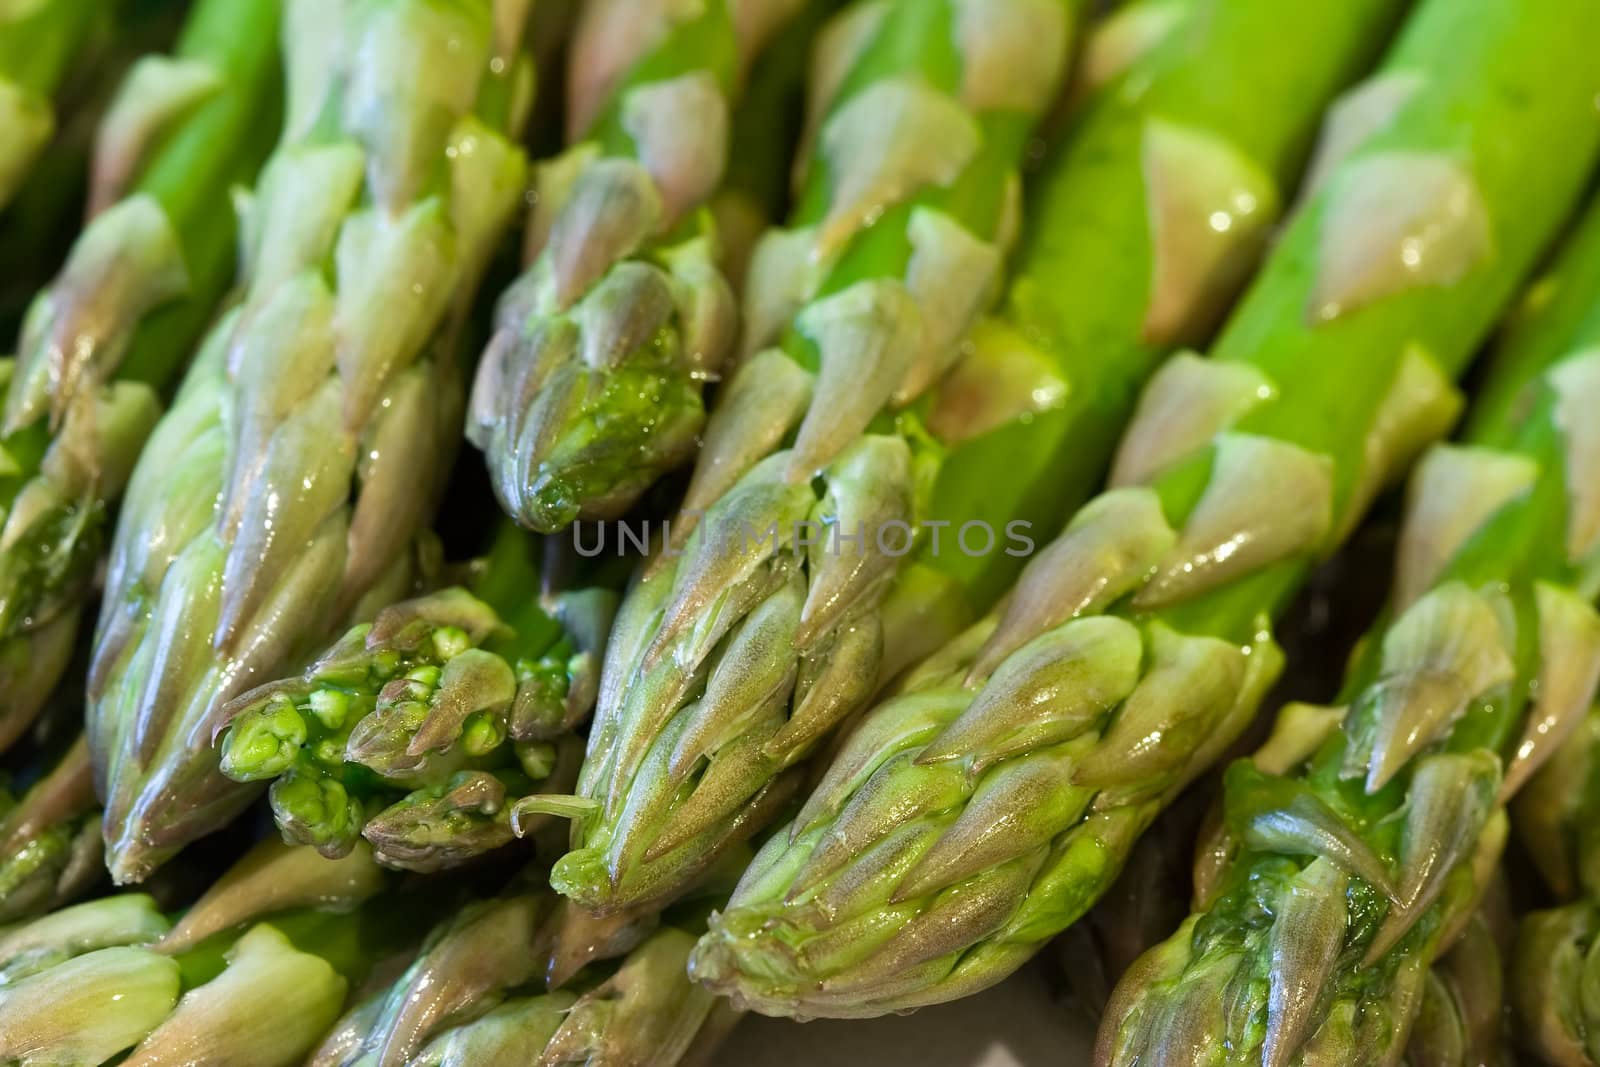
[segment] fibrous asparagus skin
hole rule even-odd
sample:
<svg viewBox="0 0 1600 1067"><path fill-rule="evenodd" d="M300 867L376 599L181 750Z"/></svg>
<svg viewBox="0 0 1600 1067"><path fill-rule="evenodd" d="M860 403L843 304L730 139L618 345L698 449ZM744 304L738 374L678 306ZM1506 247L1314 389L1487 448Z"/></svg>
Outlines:
<svg viewBox="0 0 1600 1067"><path fill-rule="evenodd" d="M280 90L277 56L279 0L255 0L234 4L212 0L195 8L173 57L148 57L132 67L100 128L91 193L91 219L57 278L35 299L26 318L16 360L2 364L7 390L0 444L8 461L0 478L0 749L9 746L34 717L64 670L105 537L107 517L157 416L161 395L220 299L232 272L235 233L227 210L233 185L250 179L266 154Z"/></svg>
<svg viewBox="0 0 1600 1067"><path fill-rule="evenodd" d="M731 107L756 53L805 0L723 0L688 6L606 0L586 5L576 27L569 64L568 125L573 147L541 169L529 239L530 267L502 298L496 332L480 366L467 433L486 454L496 492L506 511L531 528L551 533L578 519L610 519L626 511L646 487L693 455L704 420L701 386L716 375L735 338L737 315L730 288L716 266L716 237L703 206L721 184L727 162Z"/></svg>
<svg viewBox="0 0 1600 1067"><path fill-rule="evenodd" d="M103 5L93 0L46 0L40 4L12 5L0 13L0 211L8 204L51 139L57 125L52 99L104 15Z"/></svg>
<svg viewBox="0 0 1600 1067"><path fill-rule="evenodd" d="M866 535L842 552L829 551L826 529L881 531L912 518L914 433L863 432L895 394L908 403L938 376L995 287L1028 132L1061 77L1075 4L1061 0L1011 0L984 8L959 1L894 2L852 6L821 34L813 78L813 126L801 150L807 177L791 229L770 232L756 249L747 281L742 363L723 387L671 546L628 595L610 646L579 793L589 814L575 825L575 846L551 874L556 888L597 913L654 907L682 892L722 851L769 822L795 782L794 764L874 686L882 636L875 606L896 562ZM796 527L816 531L809 549Z"/></svg>
<svg viewBox="0 0 1600 1067"><path fill-rule="evenodd" d="M223 711L229 730L221 739L222 771L236 781L274 780L269 796L285 839L314 846L330 858L343 855L364 835L385 864L421 871L448 866L513 841L512 802L536 789L570 789L576 779L582 744L571 730L592 708L602 642L614 605L614 595L591 589L542 603L530 539L508 522L469 589L457 586L386 607L370 622L355 626L299 676L268 683L241 695Z"/></svg>
<svg viewBox="0 0 1600 1067"><path fill-rule="evenodd" d="M1301 722L1280 724L1283 737L1300 736L1298 755L1273 773L1244 763L1228 771L1223 825L1202 850L1197 876L1198 911L1177 935L1151 952L1125 983L1101 1033L1101 1062L1126 1064L1224 1045L1231 1063L1396 1063L1427 994L1427 969L1463 927L1495 866L1507 832L1503 803L1581 721L1600 678L1600 622L1590 602L1595 589L1587 504L1585 434L1572 413L1593 404L1600 375L1593 345L1600 339L1600 212L1594 207L1552 275L1532 288L1525 309L1514 321L1485 391L1492 417L1478 417L1462 443L1430 449L1412 479L1387 616L1361 645L1336 709L1292 709ZM1507 13L1547 26L1527 47L1544 48L1579 22L1566 4ZM1240 995L1218 999L1223 983Z"/></svg>
<svg viewBox="0 0 1600 1067"><path fill-rule="evenodd" d="M288 16L290 127L245 209L246 263L242 300L215 326L134 473L112 552L90 680L89 743L106 808L108 865L117 881L138 880L187 842L221 826L257 791L226 779L211 744L228 700L307 655L370 595L388 603L407 585L408 548L429 517L453 451L462 405L458 352L463 316L490 253L520 200L525 162L510 138L526 108L530 72L520 53L521 8L477 0L296 0Z"/></svg>
<svg viewBox="0 0 1600 1067"><path fill-rule="evenodd" d="M1008 606L915 671L850 737L795 822L764 849L691 961L697 976L764 1012L810 1015L871 1015L951 998L995 982L1083 912L1113 880L1134 838L1191 777L1220 757L1249 719L1280 664L1268 625L1316 560L1339 542L1372 495L1451 421L1458 405L1449 386L1569 206L1595 155L1594 89L1582 64L1549 65L1572 41L1572 4L1476 4L1471 12L1443 0L1423 5L1376 76L1338 103L1301 207L1206 360L1173 360L1148 387L1113 468L1114 488L1081 509L1059 539L1032 559ZM1180 1043L1204 1021L1201 1012L1167 1018L1161 1033ZM1534 175L1518 158L1550 142L1567 146ZM1206 1011L1222 1000L1217 972L1203 973ZM1544 210L1528 218L1532 181ZM1298 24L1305 7L1272 9ZM1381 214L1371 209L1378 195L1395 201ZM1207 1041L1208 1056L1233 1046Z"/></svg>

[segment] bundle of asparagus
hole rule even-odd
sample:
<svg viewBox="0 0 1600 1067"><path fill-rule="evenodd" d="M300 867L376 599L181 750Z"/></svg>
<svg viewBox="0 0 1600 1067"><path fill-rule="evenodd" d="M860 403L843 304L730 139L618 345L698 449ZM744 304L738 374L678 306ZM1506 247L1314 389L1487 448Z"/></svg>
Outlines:
<svg viewBox="0 0 1600 1067"><path fill-rule="evenodd" d="M853 0L0 0L0 257L39 291L0 378L0 1061L19 1064L662 1065L705 1060L742 1011L860 1019L935 1004L997 984L1119 886L1061 951L1097 1010L1099 1064L1513 1063L1508 1043L1561 1066L1600 1064L1600 885L1592 825L1600 773L1599 459L1600 204L1562 233L1600 158L1600 22L1590 0ZM1365 639L1316 651L1345 679L1333 706L1286 703L1251 757L1229 765L1286 662L1274 632L1310 576L1413 465L1388 603ZM78 99L182 21L170 53L134 61L105 109L91 162L76 164L53 112L95 113ZM39 185L77 168L89 197L81 233L37 213ZM622 594L622 563L581 560L619 519L645 556ZM1495 362L1464 398L1454 383L1503 319ZM1188 816L1151 824L1212 769ZM40 225L68 251L60 266L32 253ZM1535 902L1512 949L1511 903ZM92 644L77 630L102 592ZM1520 304L1510 298L1561 241ZM1460 444L1435 445L1469 409Z"/></svg>
<svg viewBox="0 0 1600 1067"><path fill-rule="evenodd" d="M914 671L848 738L796 820L766 845L691 962L698 977L759 1010L777 1014L867 1016L943 1000L989 985L1013 970L1103 893L1149 820L1244 729L1281 664L1269 625L1316 559L1341 542L1377 490L1448 425L1457 405L1450 384L1576 196L1596 151L1595 81L1581 63L1548 60L1572 42L1569 4L1479 4L1466 25L1453 2L1436 0L1419 9L1378 73L1337 108L1300 209L1206 361L1180 357L1148 387L1113 468L1115 488L1082 509L1055 543L1032 559L1009 605ZM1574 152L1535 171L1521 166L1521 154L1550 139ZM1175 1042L1189 1032L1175 1025L1151 1031ZM1536 227L1525 210L1530 196L1544 208ZM1206 986L1206 1010L1218 1009L1217 986ZM1374 211L1377 190L1396 203Z"/></svg>

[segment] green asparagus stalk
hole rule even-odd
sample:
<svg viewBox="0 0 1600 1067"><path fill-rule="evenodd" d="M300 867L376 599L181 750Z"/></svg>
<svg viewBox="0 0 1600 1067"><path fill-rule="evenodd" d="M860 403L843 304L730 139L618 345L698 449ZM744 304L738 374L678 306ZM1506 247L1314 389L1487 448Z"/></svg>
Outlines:
<svg viewBox="0 0 1600 1067"><path fill-rule="evenodd" d="M233 184L251 177L270 147L269 133L280 93L277 56L278 0L208 1L195 7L173 57L148 57L133 66L104 118L97 141L90 204L92 218L56 279L35 299L25 321L17 359L0 362L6 392L0 447L0 681L0 750L10 745L31 722L65 668L103 546L109 509L125 487L134 461L157 419L162 394L223 294L232 272L234 235L227 204ZM49 10L96 6L54 3Z"/></svg>
<svg viewBox="0 0 1600 1067"><path fill-rule="evenodd" d="M1502 947L1489 920L1477 912L1452 946L1430 970L1424 983L1417 1022L1410 1035L1405 1058L1408 1067L1508 1067L1515 1062L1505 1033L1505 979Z"/></svg>
<svg viewBox="0 0 1600 1067"><path fill-rule="evenodd" d="M7 922L58 907L84 894L103 877L103 853L98 808L86 743L80 737L51 769L18 798L9 798L0 821L0 922Z"/></svg>
<svg viewBox="0 0 1600 1067"><path fill-rule="evenodd" d="M367 958L344 911L373 894L379 869L370 860L329 862L308 851L269 844L247 855L174 926L144 894L123 894L64 909L7 931L0 939L0 1057L19 1064L122 1064L219 1063L264 1066L299 1064L338 1016L350 978L358 975ZM273 915L273 925L256 921Z"/></svg>
<svg viewBox="0 0 1600 1067"><path fill-rule="evenodd" d="M1244 763L1228 771L1222 828L1201 850L1195 917L1130 974L1101 1035L1102 1063L1127 1064L1226 1042L1238 1063L1379 1063L1398 1053L1419 1011L1427 969L1468 916L1499 856L1508 829L1504 803L1583 717L1600 679L1600 620L1590 602L1596 589L1588 513L1587 452L1571 413L1591 409L1600 324L1600 209L1595 206L1551 276L1534 287L1484 391L1485 406L1460 444L1436 447L1423 458L1413 479L1387 615L1359 650L1336 709L1291 708L1279 728L1294 757L1269 771ZM1551 32L1569 32L1570 13L1550 5ZM1249 989L1234 1000L1217 997L1224 983Z"/></svg>
<svg viewBox="0 0 1600 1067"><path fill-rule="evenodd" d="M392 603L410 583L408 549L428 521L449 468L464 400L458 359L466 312L489 257L521 200L525 162L514 141L532 82L521 44L525 5L509 0L294 0L287 20L292 132L270 160L246 214L244 297L207 338L171 412L162 420L134 472L113 548L89 685L89 744L106 805L107 862L117 882L138 881L185 844L227 823L259 791L226 778L211 743L232 697L287 670L364 610L363 600Z"/></svg>
<svg viewBox="0 0 1600 1067"><path fill-rule="evenodd" d="M603 642L614 611L614 594L599 589L542 597L534 552L540 547L508 521L470 582L383 608L370 623L357 624L300 675L258 687L233 700L222 713L229 726L221 741L221 770L236 782L272 781L268 796L284 838L337 858L365 837L385 865L420 871L437 870L513 841L512 801L538 790L572 788L583 749L572 728L592 709Z"/></svg>
<svg viewBox="0 0 1600 1067"><path fill-rule="evenodd" d="M1511 809L1513 829L1558 905L1528 914L1520 922L1509 987L1521 1046L1529 1053L1559 1067L1591 1067L1600 1062L1600 1000L1596 996L1595 975L1600 962L1600 860L1600 837L1595 816L1600 799L1600 763L1600 709L1592 708L1515 798Z"/></svg>
<svg viewBox="0 0 1600 1067"><path fill-rule="evenodd" d="M1114 421L1164 354L1217 319L1251 265L1303 154L1320 107L1355 74L1399 6L1382 1L1315 8L1294 46L1273 42L1279 25L1248 5L1178 22L1170 40L1084 113L1076 134L1040 180L1025 246L1000 317L978 323L972 353L898 421L907 435L865 434L830 468L820 504L808 484L785 481L793 449L763 460L706 513L680 559L664 561L629 594L613 636L580 791L591 809L578 826L580 848L555 866L552 884L592 910L639 906L670 896L723 848L769 821L803 772L798 766L837 725L872 696L906 629L878 599L899 568L913 476L930 485L929 522L974 523L993 534L1038 520L1093 485L1112 446ZM772 424L772 406L797 377L787 353L769 348L736 374L712 422L697 479L743 461L718 443ZM931 593L900 619L949 613L950 591L969 587L976 608L1001 564L1021 565L993 543L991 559L971 560L948 528L901 581ZM863 250L882 243L886 220L900 219L924 238L940 216L927 204L895 207L861 236ZM864 73L921 21L895 8L860 61ZM899 281L868 280L818 303L844 310L849 293L896 292ZM793 237L780 234L759 250L751 281L752 309L760 298L761 261ZM978 50L972 70L992 72L1005 61ZM862 99L905 83L886 77L859 90ZM848 119L857 96L837 106ZM931 431L912 430L919 413Z"/></svg>
<svg viewBox="0 0 1600 1067"><path fill-rule="evenodd" d="M684 967L696 934L675 926L626 931L627 940L610 944L602 955L622 957L616 964L580 972L560 965L563 949L572 942L590 943L607 935L593 921L547 892L533 891L477 902L437 928L411 966L392 984L351 1009L310 1059L310 1067L466 1067L484 1064L533 1065L596 1064L670 1067L722 1035L731 1009L689 981Z"/></svg>
<svg viewBox="0 0 1600 1067"><path fill-rule="evenodd" d="M1191 779L1227 752L1282 665L1270 625L1314 564L1342 540L1375 492L1449 424L1458 404L1450 385L1566 212L1596 156L1595 73L1577 58L1591 43L1573 38L1574 3L1501 0L1464 9L1450 0L1429 0L1409 24L1378 74L1337 105L1299 210L1207 359L1173 360L1148 386L1114 464L1113 488L1081 509L1054 543L1033 558L1006 606L918 669L850 735L796 820L765 847L691 961L695 976L757 1010L781 1014L867 1016L945 1000L994 984L1082 914L1113 882L1138 834ZM1207 977L1203 1006L1152 1031L1173 1044L1203 1033L1206 1056L1234 1049L1203 1023L1231 1003ZM1304 30L1307 6L1250 9L1275 26L1273 55Z"/></svg>
<svg viewBox="0 0 1600 1067"><path fill-rule="evenodd" d="M37 0L33 2L10 2L0 7L0 210L10 202L57 129L53 99L97 29L101 29L109 6L97 0Z"/></svg>
<svg viewBox="0 0 1600 1067"><path fill-rule="evenodd" d="M694 5L598 0L585 6L576 27L568 63L567 120L571 148L539 170L537 202L529 233L529 268L501 299L497 329L479 367L467 433L486 456L497 496L509 514L536 531L554 532L579 519L604 519L623 514L648 486L693 455L705 418L701 387L716 374L735 339L737 314L731 290L717 267L717 240L705 205L722 183L728 160L732 107L760 48L802 8L806 0L720 0Z"/></svg>

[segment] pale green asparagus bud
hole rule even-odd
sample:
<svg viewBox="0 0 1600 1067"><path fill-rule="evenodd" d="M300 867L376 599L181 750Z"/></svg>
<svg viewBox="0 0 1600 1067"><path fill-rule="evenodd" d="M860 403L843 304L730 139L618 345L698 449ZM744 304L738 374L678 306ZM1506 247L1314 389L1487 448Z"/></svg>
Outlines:
<svg viewBox="0 0 1600 1067"><path fill-rule="evenodd" d="M479 368L467 433L486 454L496 493L508 512L532 529L551 533L578 519L605 519L624 513L657 478L693 456L705 418L701 388L718 374L737 337L737 314L731 289L717 267L717 238L704 205L722 184L729 156L731 113L756 54L806 0L717 0L693 6L604 0L584 5L569 56L568 123L572 147L540 169L529 235L530 266L501 300L497 329Z"/></svg>

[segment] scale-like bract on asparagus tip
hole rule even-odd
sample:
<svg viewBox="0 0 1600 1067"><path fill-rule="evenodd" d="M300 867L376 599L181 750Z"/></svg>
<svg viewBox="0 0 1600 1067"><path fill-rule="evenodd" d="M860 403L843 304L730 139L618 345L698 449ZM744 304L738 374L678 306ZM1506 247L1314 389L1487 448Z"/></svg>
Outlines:
<svg viewBox="0 0 1600 1067"><path fill-rule="evenodd" d="M1101 495L1078 512L1061 536L1029 562L999 623L979 654L967 678L972 681L987 676L1002 660L1031 639L1074 617L1097 612L1134 589L1140 588L1178 539L1165 517L1158 496L1148 489L1117 489Z"/></svg>
<svg viewBox="0 0 1600 1067"><path fill-rule="evenodd" d="M166 212L152 196L136 194L93 220L75 244L69 259L51 287L38 298L25 323L18 362L6 397L5 432L10 435L48 413L54 425L65 419L71 399L98 386L119 364L135 330L147 313L189 292L192 284L180 241Z"/></svg>
<svg viewBox="0 0 1600 1067"><path fill-rule="evenodd" d="M252 1067L270 1067L299 1061L334 1021L344 1000L347 982L321 957L298 949L274 927L263 924L253 927L228 950L226 968L215 978L186 992L163 1022L122 1062L150 1067L166 1063L175 1055Z"/></svg>
<svg viewBox="0 0 1600 1067"><path fill-rule="evenodd" d="M959 356L961 343L982 311L989 305L1000 276L1002 253L998 245L980 240L946 213L927 208L914 208L908 231L912 249L906 272L906 287L922 316L921 348L891 397L895 407L904 406L932 386Z"/></svg>
<svg viewBox="0 0 1600 1067"><path fill-rule="evenodd" d="M1267 1067L1287 1067L1314 1020L1314 1006L1331 974L1347 920L1343 897L1348 877L1332 864L1318 861L1306 869L1284 892L1278 903L1269 938L1273 966L1266 1035L1263 1040L1263 1064Z"/></svg>
<svg viewBox="0 0 1600 1067"><path fill-rule="evenodd" d="M818 348L820 364L811 405L796 434L788 476L792 481L809 478L839 455L851 442L858 439L910 370L925 337L923 317L912 293L900 279L869 279L809 304L796 316L795 325Z"/></svg>
<svg viewBox="0 0 1600 1067"><path fill-rule="evenodd" d="M1361 465L1346 517L1335 532L1340 540L1348 537L1373 499L1414 465L1418 456L1447 433L1460 412L1463 401L1461 393L1440 366L1421 349L1408 346L1393 383L1375 413L1364 444Z"/></svg>
<svg viewBox="0 0 1600 1067"><path fill-rule="evenodd" d="M1528 457L1473 446L1441 446L1429 450L1419 462L1410 483L1405 519L1397 550L1394 598L1397 608L1405 610L1433 585L1439 574L1466 541L1480 529L1487 519L1510 501L1527 493L1539 475L1538 465Z"/></svg>
<svg viewBox="0 0 1600 1067"><path fill-rule="evenodd" d="M1273 398L1275 388L1259 369L1249 364L1213 362L1191 351L1182 351L1165 362L1142 391L1132 422L1123 434L1109 480L1114 487L1146 484L1170 465L1190 455L1258 405Z"/></svg>
<svg viewBox="0 0 1600 1067"><path fill-rule="evenodd" d="M81 955L10 985L0 1012L0 1054L24 1062L40 1049L47 1049L62 1062L101 1063L138 1044L167 1018L180 997L179 963L156 952L138 947L109 947Z"/></svg>
<svg viewBox="0 0 1600 1067"><path fill-rule="evenodd" d="M1553 583L1538 583L1535 588L1535 604L1538 616L1539 664L1535 682L1536 699L1505 772L1501 790L1502 801L1514 794L1573 735L1586 715L1600 681L1600 617L1590 602Z"/></svg>
<svg viewBox="0 0 1600 1067"><path fill-rule="evenodd" d="M1372 303L1411 287L1450 285L1493 256L1489 216L1474 180L1458 161L1436 154L1393 152L1372 155L1354 162L1345 172L1331 179L1320 248L1318 282L1307 310L1308 316L1329 321L1352 314Z"/></svg>
<svg viewBox="0 0 1600 1067"><path fill-rule="evenodd" d="M1134 601L1139 607L1154 608L1184 600L1267 564L1314 550L1330 532L1333 504L1332 466L1327 457L1271 438L1225 432L1216 437L1212 471L1203 495L1180 532L1178 541Z"/></svg>
<svg viewBox="0 0 1600 1067"><path fill-rule="evenodd" d="M1600 540L1600 490L1583 473L1593 469L1600 452L1600 435L1593 420L1585 416L1600 402L1600 352L1577 354L1552 371L1548 381L1557 398L1555 424L1562 432L1566 445L1564 476L1570 499L1566 548L1571 559L1586 559Z"/></svg>
<svg viewBox="0 0 1600 1067"><path fill-rule="evenodd" d="M101 123L101 128L95 144L88 211L91 218L122 197L156 140L169 133L175 124L224 87L223 76L210 61L160 56L148 56L139 60L126 76Z"/></svg>
<svg viewBox="0 0 1600 1067"><path fill-rule="evenodd" d="M1342 95L1329 109L1302 187L1302 202L1313 196L1350 156L1377 134L1389 127L1412 100L1429 86L1427 76L1417 71L1393 70L1376 73Z"/></svg>
<svg viewBox="0 0 1600 1067"><path fill-rule="evenodd" d="M1516 677L1510 640L1488 599L1456 581L1437 587L1410 606L1385 633L1380 680L1364 694L1356 709L1359 737L1352 742L1346 769L1365 776L1368 793L1381 789L1462 715L1470 703Z"/></svg>
<svg viewBox="0 0 1600 1067"><path fill-rule="evenodd" d="M1143 162L1152 252L1152 272L1149 301L1142 329L1145 339L1163 345L1198 343L1211 333L1237 287L1247 278L1278 215L1278 196L1274 180L1228 142L1210 132L1152 118L1143 132Z"/></svg>

